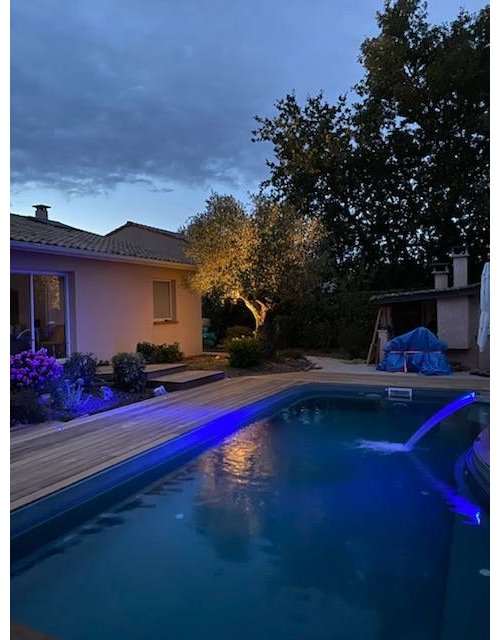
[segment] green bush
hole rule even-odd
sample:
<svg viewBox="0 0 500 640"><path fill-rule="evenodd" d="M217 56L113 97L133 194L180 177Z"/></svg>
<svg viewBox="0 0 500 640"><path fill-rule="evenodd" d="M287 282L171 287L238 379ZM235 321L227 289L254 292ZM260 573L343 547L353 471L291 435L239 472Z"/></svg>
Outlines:
<svg viewBox="0 0 500 640"><path fill-rule="evenodd" d="M156 356L156 362L161 363L173 363L181 361L183 358L183 354L180 349L179 343L177 342L169 345L165 344L159 345Z"/></svg>
<svg viewBox="0 0 500 640"><path fill-rule="evenodd" d="M41 402L38 394L31 390L25 389L11 392L10 401L10 424L14 425L19 423L24 424L38 423L46 421L48 417L48 407Z"/></svg>
<svg viewBox="0 0 500 640"><path fill-rule="evenodd" d="M178 341L170 345L166 344L157 345L147 342L142 342L137 344L137 352L143 355L144 358L148 364L171 363L182 361L183 354L180 350Z"/></svg>
<svg viewBox="0 0 500 640"><path fill-rule="evenodd" d="M244 337L253 337L254 333L252 329L247 326L241 325L234 325L236 326L229 327L226 331L224 341L224 346L227 350L231 342L236 339L240 339Z"/></svg>
<svg viewBox="0 0 500 640"><path fill-rule="evenodd" d="M370 340L370 335L362 328L358 326L353 326L342 329L339 335L338 340L340 348L347 352L350 357L355 358L362 358L366 357L368 351Z"/></svg>
<svg viewBox="0 0 500 640"><path fill-rule="evenodd" d="M157 346L152 343L148 342L141 342L137 344L136 352L142 354L147 363L151 363L155 362L155 359L157 350Z"/></svg>
<svg viewBox="0 0 500 640"><path fill-rule="evenodd" d="M278 360L291 359L295 360L303 358L303 354L300 350L289 348L278 351L276 354L276 357Z"/></svg>
<svg viewBox="0 0 500 640"><path fill-rule="evenodd" d="M74 384L79 380L83 380L83 386L86 387L92 386L96 382L98 365L96 356L92 353L83 353L75 352L68 358L64 365L64 370L63 377L68 380L70 384Z"/></svg>
<svg viewBox="0 0 500 640"><path fill-rule="evenodd" d="M263 345L260 339L252 337L244 337L240 338L233 338L228 347L229 355L229 362L230 366L238 368L246 368L258 365L262 362L264 355Z"/></svg>
<svg viewBox="0 0 500 640"><path fill-rule="evenodd" d="M141 391L145 388L146 382L146 361L141 353L118 353L112 358L113 372L113 380L115 385L119 388L124 390Z"/></svg>
<svg viewBox="0 0 500 640"><path fill-rule="evenodd" d="M53 406L58 409L71 414L74 411L78 408L83 408L92 396L89 394L84 394L85 383L83 379L79 378L78 380L72 381L65 379L58 385L53 395Z"/></svg>

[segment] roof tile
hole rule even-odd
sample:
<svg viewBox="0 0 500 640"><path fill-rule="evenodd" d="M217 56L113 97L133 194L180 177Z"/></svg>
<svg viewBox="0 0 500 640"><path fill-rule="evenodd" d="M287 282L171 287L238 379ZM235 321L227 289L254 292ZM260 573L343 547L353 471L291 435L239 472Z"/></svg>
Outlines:
<svg viewBox="0 0 500 640"><path fill-rule="evenodd" d="M36 244L80 250L95 254L107 254L127 257L179 263L192 264L192 260L187 257L184 250L186 245L184 239L172 237L172 242L166 243L165 250L159 250L126 241L118 240L111 235L104 236L65 225L55 221L38 219L34 217L11 214L10 236L12 241L21 242L28 244Z"/></svg>

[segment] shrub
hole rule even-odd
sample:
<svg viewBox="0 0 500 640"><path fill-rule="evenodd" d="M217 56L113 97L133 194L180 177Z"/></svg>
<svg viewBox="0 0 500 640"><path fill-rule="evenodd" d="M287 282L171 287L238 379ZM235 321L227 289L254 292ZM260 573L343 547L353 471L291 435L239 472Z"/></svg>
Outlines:
<svg viewBox="0 0 500 640"><path fill-rule="evenodd" d="M370 336L367 331L357 326L353 326L351 327L345 327L339 334L338 342L340 347L346 351L352 358L361 358L366 357L369 346Z"/></svg>
<svg viewBox="0 0 500 640"><path fill-rule="evenodd" d="M156 363L173 363L181 361L183 357L183 354L180 349L178 341L170 345L166 344L159 345L157 350L156 357Z"/></svg>
<svg viewBox="0 0 500 640"><path fill-rule="evenodd" d="M10 375L11 391L31 390L37 392L42 392L51 388L56 381L61 377L63 367L57 362L55 357L47 356L47 349L41 349L36 352L29 350L10 356Z"/></svg>
<svg viewBox="0 0 500 640"><path fill-rule="evenodd" d="M48 407L42 403L39 396L35 391L25 388L12 392L10 398L10 421L11 425L19 423L23 424L38 423L46 421L48 417Z"/></svg>
<svg viewBox="0 0 500 640"><path fill-rule="evenodd" d="M142 354L138 353L118 353L112 358L113 372L113 379L116 386L121 389L125 390L142 391L146 383L146 371L145 373L146 362Z"/></svg>
<svg viewBox="0 0 500 640"><path fill-rule="evenodd" d="M75 352L69 357L64 365L64 377L68 380L70 384L74 384L78 380L82 380L83 386L88 387L92 385L96 381L98 364L95 355L91 353L81 353Z"/></svg>
<svg viewBox="0 0 500 640"><path fill-rule="evenodd" d="M224 346L227 350L231 342L236 339L240 339L244 337L253 337L254 333L251 328L247 326L239 325L235 325L227 329L224 340Z"/></svg>
<svg viewBox="0 0 500 640"><path fill-rule="evenodd" d="M260 339L252 337L244 337L240 338L233 338L228 347L229 353L229 362L230 366L238 368L245 368L255 366L262 362L264 354L263 346Z"/></svg>
<svg viewBox="0 0 500 640"><path fill-rule="evenodd" d="M147 363L151 363L154 362L155 354L156 354L157 346L152 343L148 342L141 342L137 344L136 352L142 354Z"/></svg>
<svg viewBox="0 0 500 640"><path fill-rule="evenodd" d="M290 348L284 349L277 352L276 355L277 359L293 359L295 360L303 358L303 354L300 350Z"/></svg>
<svg viewBox="0 0 500 640"><path fill-rule="evenodd" d="M183 357L183 354L180 350L178 341L170 345L166 344L157 345L147 342L142 342L137 344L137 348L136 349L138 353L142 354L147 363L151 364L154 363L172 363L181 361Z"/></svg>
<svg viewBox="0 0 500 640"><path fill-rule="evenodd" d="M90 395L84 395L84 382L81 377L73 382L66 378L58 386L54 394L54 404L59 409L71 413L83 408L90 398Z"/></svg>

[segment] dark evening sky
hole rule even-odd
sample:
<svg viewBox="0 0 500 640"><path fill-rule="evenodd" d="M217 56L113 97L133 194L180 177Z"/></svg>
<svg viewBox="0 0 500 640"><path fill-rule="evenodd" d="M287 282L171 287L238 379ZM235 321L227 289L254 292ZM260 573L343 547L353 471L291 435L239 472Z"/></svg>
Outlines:
<svg viewBox="0 0 500 640"><path fill-rule="evenodd" d="M94 231L105 232L129 219L174 230L202 206L211 189L245 198L266 175L265 158L271 153L268 147L250 142L254 115L272 115L275 100L294 90L300 99L322 90L330 100L347 91L363 74L357 59L362 39L376 33L375 12L383 7L380 0L92 0L33 0L11 3L11 211L31 215L31 205L39 201L52 205L51 218ZM476 12L486 0L429 0L430 20L440 22L454 18L460 7Z"/></svg>

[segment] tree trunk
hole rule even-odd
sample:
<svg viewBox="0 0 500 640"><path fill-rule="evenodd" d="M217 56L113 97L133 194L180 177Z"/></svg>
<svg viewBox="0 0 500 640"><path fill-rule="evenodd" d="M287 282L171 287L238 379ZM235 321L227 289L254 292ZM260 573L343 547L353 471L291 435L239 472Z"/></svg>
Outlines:
<svg viewBox="0 0 500 640"><path fill-rule="evenodd" d="M274 320L275 313L273 308L271 308L266 311L262 327L262 336L264 343L265 355L269 358L273 358L275 351L275 333L273 320Z"/></svg>
<svg viewBox="0 0 500 640"><path fill-rule="evenodd" d="M253 315L255 322L255 328L254 332L256 335L260 332L265 320L267 309L266 305L256 300L249 300L245 298L241 298L245 305Z"/></svg>
<svg viewBox="0 0 500 640"><path fill-rule="evenodd" d="M275 313L275 305L270 303L266 303L256 300L250 300L242 298L243 302L252 314L255 320L255 335L260 336L263 340L266 357L271 358L274 354L275 350L274 343L274 328L273 321Z"/></svg>

